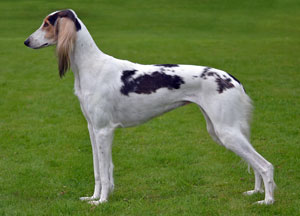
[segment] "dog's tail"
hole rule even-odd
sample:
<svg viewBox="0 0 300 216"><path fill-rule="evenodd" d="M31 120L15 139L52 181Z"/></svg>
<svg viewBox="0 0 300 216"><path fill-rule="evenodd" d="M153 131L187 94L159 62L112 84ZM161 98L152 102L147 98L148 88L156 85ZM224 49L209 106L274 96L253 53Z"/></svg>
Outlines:
<svg viewBox="0 0 300 216"><path fill-rule="evenodd" d="M248 140L250 144L250 134L251 134L250 130L250 126L252 119L253 107L253 103L250 97L248 96L243 87L243 91L241 92L240 101L241 101L240 106L241 109L240 110L242 117L243 121L240 122L241 131ZM249 175L251 172L251 167L249 163L248 164L248 170L247 168Z"/></svg>
<svg viewBox="0 0 300 216"><path fill-rule="evenodd" d="M250 126L252 118L253 106L252 101L243 89L243 92L241 92L240 100L241 100L240 106L240 110L242 117L243 121L241 123L241 130L242 132L248 140L249 142L250 140Z"/></svg>

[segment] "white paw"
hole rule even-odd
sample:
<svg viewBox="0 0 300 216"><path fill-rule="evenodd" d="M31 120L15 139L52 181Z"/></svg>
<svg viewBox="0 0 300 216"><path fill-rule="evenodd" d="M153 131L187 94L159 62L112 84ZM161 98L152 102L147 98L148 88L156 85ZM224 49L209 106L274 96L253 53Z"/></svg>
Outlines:
<svg viewBox="0 0 300 216"><path fill-rule="evenodd" d="M262 193L265 191L263 190L250 190L243 193L243 194L248 196L258 193Z"/></svg>
<svg viewBox="0 0 300 216"><path fill-rule="evenodd" d="M270 205L274 203L276 201L272 199L267 199L269 200L263 200L255 202L254 204L263 205Z"/></svg>
<svg viewBox="0 0 300 216"><path fill-rule="evenodd" d="M90 197L80 197L80 200L83 201L87 201L99 199L99 197L92 196Z"/></svg>
<svg viewBox="0 0 300 216"><path fill-rule="evenodd" d="M99 205L99 204L107 202L107 200L101 200L101 199L97 201L89 201L88 203L92 205Z"/></svg>

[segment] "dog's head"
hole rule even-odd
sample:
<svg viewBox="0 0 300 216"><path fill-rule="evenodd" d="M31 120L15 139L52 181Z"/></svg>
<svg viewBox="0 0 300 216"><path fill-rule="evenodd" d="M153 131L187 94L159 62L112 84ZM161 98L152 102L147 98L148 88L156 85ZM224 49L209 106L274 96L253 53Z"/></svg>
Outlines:
<svg viewBox="0 0 300 216"><path fill-rule="evenodd" d="M24 43L27 46L34 49L37 49L53 45L57 45L56 52L57 52L59 69L60 76L62 77L69 68L70 66L70 60L69 56L73 49L76 38L76 32L80 30L81 26L76 14L73 10L63 10L61 11L57 11L50 14L44 19L42 25L35 32L30 35Z"/></svg>

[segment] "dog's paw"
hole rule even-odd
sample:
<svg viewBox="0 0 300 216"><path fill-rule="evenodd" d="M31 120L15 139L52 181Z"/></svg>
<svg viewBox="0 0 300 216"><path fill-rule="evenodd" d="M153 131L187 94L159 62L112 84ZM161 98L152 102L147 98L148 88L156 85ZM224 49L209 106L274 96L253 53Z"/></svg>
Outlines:
<svg viewBox="0 0 300 216"><path fill-rule="evenodd" d="M248 196L258 193L262 193L265 191L263 190L250 190L243 193L243 194L247 196Z"/></svg>
<svg viewBox="0 0 300 216"><path fill-rule="evenodd" d="M274 203L276 201L273 199L266 199L268 200L263 200L255 202L254 204L263 205L270 205Z"/></svg>
<svg viewBox="0 0 300 216"><path fill-rule="evenodd" d="M95 201L96 200L92 201L87 202L92 205L99 205L99 204L107 202L107 200L100 200L102 199Z"/></svg>
<svg viewBox="0 0 300 216"><path fill-rule="evenodd" d="M92 196L90 197L80 197L79 199L82 201L89 201L99 199L99 197Z"/></svg>

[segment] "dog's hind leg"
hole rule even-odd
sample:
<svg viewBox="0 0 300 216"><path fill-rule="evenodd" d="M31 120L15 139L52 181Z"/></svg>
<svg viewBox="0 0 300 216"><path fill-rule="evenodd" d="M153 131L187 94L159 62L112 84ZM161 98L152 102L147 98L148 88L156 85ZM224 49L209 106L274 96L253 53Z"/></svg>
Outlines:
<svg viewBox="0 0 300 216"><path fill-rule="evenodd" d="M206 121L206 124L207 130L210 135L215 142L223 146L222 142L221 142L216 134L214 127L209 117L203 109L199 106L203 114ZM250 195L258 193L263 193L264 191L262 187L262 178L258 171L254 170L255 178L255 185L254 190L251 190L244 192L244 195ZM249 141L249 136L248 139ZM249 134L248 132L247 134Z"/></svg>
<svg viewBox="0 0 300 216"><path fill-rule="evenodd" d="M273 166L259 154L255 150L252 146L244 136L239 130L235 128L227 127L224 125L220 125L216 130L217 135L226 148L234 152L241 157L248 163L253 167L253 169L261 175L264 182L265 190L265 200L257 202L260 204L272 204L274 201L274 190L275 184L273 178ZM257 180L257 187L258 185L260 180Z"/></svg>
<svg viewBox="0 0 300 216"><path fill-rule="evenodd" d="M244 92L240 92L236 89L222 94L210 95L210 97L202 97L197 104L202 108L207 124L207 128L213 139L242 158L255 170L256 182L254 191L262 191L261 186L261 176L264 183L265 189L265 199L256 203L263 204L272 204L274 201L274 192L275 184L273 178L273 166L257 152L255 150L249 142L249 131L248 118L250 115L251 105L250 100Z"/></svg>
<svg viewBox="0 0 300 216"><path fill-rule="evenodd" d="M199 106L200 109L203 114L206 121L206 127L208 132L212 138L215 142L221 145L223 145L216 134L215 131L214 127L209 117L206 113L204 109Z"/></svg>
<svg viewBox="0 0 300 216"><path fill-rule="evenodd" d="M264 191L262 185L262 178L258 171L254 170L255 178L255 185L254 190L250 190L243 193L245 195L252 195L258 193L263 193Z"/></svg>

